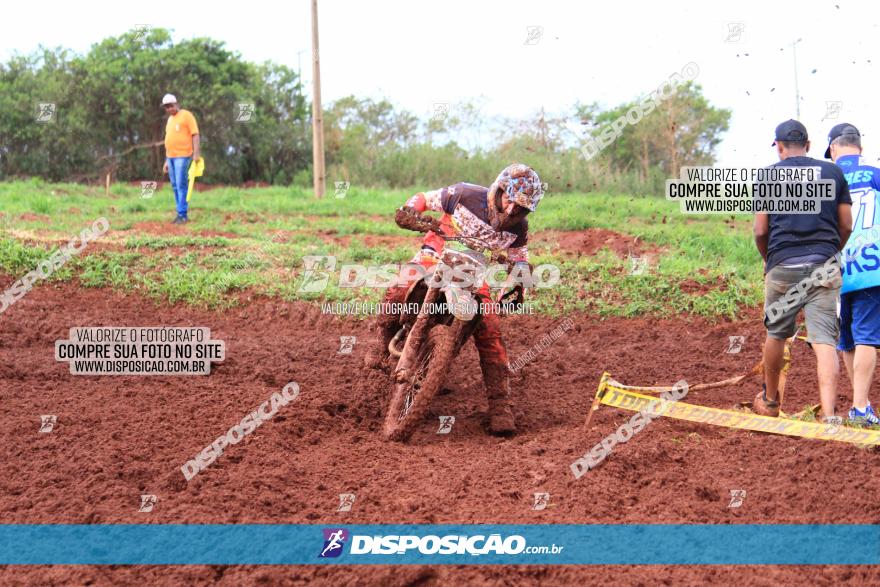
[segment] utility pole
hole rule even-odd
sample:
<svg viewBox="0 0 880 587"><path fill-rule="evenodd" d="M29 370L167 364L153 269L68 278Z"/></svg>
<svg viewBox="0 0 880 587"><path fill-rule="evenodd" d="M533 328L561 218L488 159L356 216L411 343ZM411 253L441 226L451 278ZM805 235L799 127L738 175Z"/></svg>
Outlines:
<svg viewBox="0 0 880 587"><path fill-rule="evenodd" d="M321 101L318 28L317 0L312 0L311 4L312 10L312 42L313 64L313 102L312 106L313 126L313 160L314 190L315 198L323 198L325 191L325 171L323 125L323 118Z"/></svg>
<svg viewBox="0 0 880 587"><path fill-rule="evenodd" d="M795 41L791 45L793 49L794 71L795 86L796 102L796 119L800 121L800 102L798 82L798 73L796 51L796 45L802 41L802 38L800 38Z"/></svg>

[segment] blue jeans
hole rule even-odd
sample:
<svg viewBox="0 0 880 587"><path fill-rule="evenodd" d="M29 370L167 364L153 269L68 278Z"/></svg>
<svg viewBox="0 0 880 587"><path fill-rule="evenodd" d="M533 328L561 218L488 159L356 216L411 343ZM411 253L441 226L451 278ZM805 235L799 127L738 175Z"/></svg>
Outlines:
<svg viewBox="0 0 880 587"><path fill-rule="evenodd" d="M188 208L187 200L188 180L188 172L192 157L172 157L167 159L168 163L169 178L175 197L177 213L179 217L187 218Z"/></svg>

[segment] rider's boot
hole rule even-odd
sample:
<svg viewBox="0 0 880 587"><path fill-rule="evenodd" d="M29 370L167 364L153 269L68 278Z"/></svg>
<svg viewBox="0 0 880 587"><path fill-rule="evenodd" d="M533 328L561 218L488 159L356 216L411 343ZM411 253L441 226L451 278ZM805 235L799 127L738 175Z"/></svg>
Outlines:
<svg viewBox="0 0 880 587"><path fill-rule="evenodd" d="M368 368L377 370L382 368L389 356L388 345L400 328L399 315L393 309L395 305L404 301L407 291L407 287L394 287L387 290L383 299L383 306L392 308L390 311L380 313L376 322L377 335L375 340L364 359L364 365Z"/></svg>
<svg viewBox="0 0 880 587"><path fill-rule="evenodd" d="M389 357L388 346L400 327L396 316L380 316L377 325L378 332L375 341L365 357L365 366L371 369L381 369L387 358Z"/></svg>
<svg viewBox="0 0 880 587"><path fill-rule="evenodd" d="M515 422L509 397L509 370L506 364L480 362L481 366L489 404L489 414L488 431L492 434L505 436L516 434Z"/></svg>

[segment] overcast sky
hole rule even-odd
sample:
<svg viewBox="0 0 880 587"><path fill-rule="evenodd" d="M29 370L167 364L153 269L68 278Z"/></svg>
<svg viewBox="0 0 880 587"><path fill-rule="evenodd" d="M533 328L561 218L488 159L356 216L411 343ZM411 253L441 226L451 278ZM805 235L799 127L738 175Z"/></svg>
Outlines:
<svg viewBox="0 0 880 587"><path fill-rule="evenodd" d="M857 125L865 137L865 153L872 161L880 157L880 124L876 111L879 57L870 51L878 46L878 4L870 1L785 2L745 1L714 3L702 1L650 3L624 1L596 3L548 0L445 0L440 3L382 0L319 0L323 95L325 103L346 95L384 97L427 118L436 104L486 96L488 114L524 118L544 107L549 113L564 113L576 100L612 106L651 91L691 61L699 66L698 82L713 105L732 109L731 127L719 150L719 164L750 166L768 164L775 156L770 146L775 124L797 115L792 44L796 40L802 119L814 143L811 154L821 158L829 128L842 120ZM0 30L0 60L15 52L29 53L41 44L87 51L92 44L142 24L171 29L175 40L205 35L222 41L251 61L273 60L297 68L301 59L305 81L310 82L310 1L263 0L127 4L123 2L45 1L36 7L24 2L5 4ZM840 114L830 113L828 102L839 102ZM541 34L529 33L529 27L542 27Z"/></svg>

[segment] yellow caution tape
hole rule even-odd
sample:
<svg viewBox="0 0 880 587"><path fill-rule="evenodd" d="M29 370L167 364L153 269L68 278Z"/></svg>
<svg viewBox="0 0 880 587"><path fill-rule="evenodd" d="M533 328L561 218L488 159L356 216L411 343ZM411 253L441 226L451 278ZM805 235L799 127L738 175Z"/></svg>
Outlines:
<svg viewBox="0 0 880 587"><path fill-rule="evenodd" d="M725 427L792 436L873 445L880 445L880 430L872 430L852 428L836 425L800 421L777 417L769 417L751 413L713 408L666 400L637 393L628 389L622 384L615 381L606 373L603 377L595 398L599 403L628 410L653 412L671 418ZM599 406L594 402L594 411Z"/></svg>

